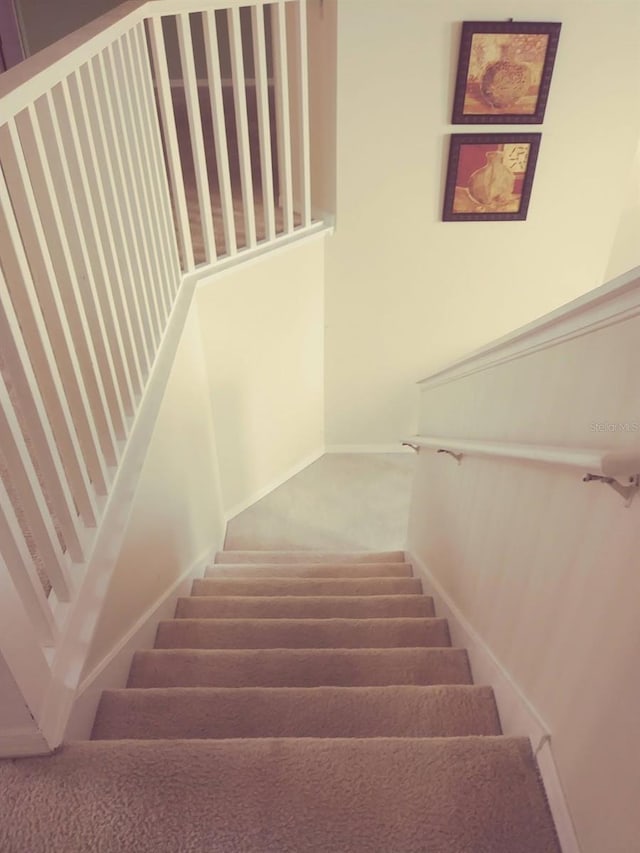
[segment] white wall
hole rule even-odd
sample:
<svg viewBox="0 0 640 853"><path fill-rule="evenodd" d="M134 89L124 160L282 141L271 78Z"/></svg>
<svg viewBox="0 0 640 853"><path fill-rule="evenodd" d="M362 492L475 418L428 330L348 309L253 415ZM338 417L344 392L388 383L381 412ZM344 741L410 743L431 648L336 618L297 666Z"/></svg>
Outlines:
<svg viewBox="0 0 640 853"><path fill-rule="evenodd" d="M221 504L215 437L196 308L192 307L184 329L138 485L124 543L114 572L84 671L85 677L115 647L145 612L183 575L199 560L223 545L224 521Z"/></svg>
<svg viewBox="0 0 640 853"><path fill-rule="evenodd" d="M627 192L624 206L620 218L607 268L606 279L612 279L640 264L640 146L639 144L631 172L626 181Z"/></svg>
<svg viewBox="0 0 640 853"><path fill-rule="evenodd" d="M204 352L220 456L220 473L224 510L229 515L235 514L318 456L324 447L323 424L323 295L325 239L320 238L288 247L216 276L198 290L197 297Z"/></svg>
<svg viewBox="0 0 640 853"><path fill-rule="evenodd" d="M326 363L327 444L389 443L411 433L415 426L414 382L434 368L542 314L603 282L639 133L640 51L640 3L611 0L522 0L517 4L492 0L479 7L475 1L428 2L420 0L344 0L338 3L337 128L337 229L327 251ZM516 14L519 20L561 21L563 26L544 126L543 137L527 222L446 223L440 222L449 133L484 130L479 126L450 126L460 24L464 20L505 20ZM519 127L493 126L487 130L518 131Z"/></svg>
<svg viewBox="0 0 640 853"><path fill-rule="evenodd" d="M605 485L581 482L581 471L467 456L459 467L452 459L423 449L419 455L409 533L409 549L418 555L529 700L551 732L551 746L583 853L626 853L637 848L640 833L638 755L640 740L640 681L637 676L640 635L638 624L640 524L640 498L627 510L621 498ZM640 322L640 281L635 285L635 316L540 352L423 391L420 434L615 449L640 446L640 400L638 389Z"/></svg>

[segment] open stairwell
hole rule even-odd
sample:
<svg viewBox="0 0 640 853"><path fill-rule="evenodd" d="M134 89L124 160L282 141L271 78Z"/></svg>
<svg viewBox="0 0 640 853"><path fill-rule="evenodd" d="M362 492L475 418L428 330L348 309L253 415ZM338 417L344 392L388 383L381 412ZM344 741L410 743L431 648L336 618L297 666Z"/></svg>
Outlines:
<svg viewBox="0 0 640 853"><path fill-rule="evenodd" d="M473 685L466 650L451 647L447 622L436 617L432 599L426 596L402 553L252 552L221 552L202 580L195 580L191 597L179 599L174 619L160 623L154 649L134 655L127 688L103 693L90 742L67 743L52 757L0 762L0 849L5 853L41 853L199 851L210 853L484 853L558 853L559 845L528 739L502 736L492 689Z"/></svg>

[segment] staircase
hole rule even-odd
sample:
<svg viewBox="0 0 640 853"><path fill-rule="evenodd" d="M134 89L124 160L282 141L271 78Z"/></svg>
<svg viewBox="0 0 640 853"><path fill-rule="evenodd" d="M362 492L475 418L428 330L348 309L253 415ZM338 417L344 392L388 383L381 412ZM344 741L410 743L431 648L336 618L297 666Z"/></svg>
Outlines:
<svg viewBox="0 0 640 853"><path fill-rule="evenodd" d="M425 596L403 553L251 552L220 552L203 580L195 580L191 597L178 600L175 619L160 623L154 649L134 655L127 688L103 693L90 742L65 745L55 756L0 763L0 848L7 853L206 851L210 853L514 853L560 853L556 835L528 739L502 736L492 689L473 685L466 650L451 647L447 622L435 616L432 598Z"/></svg>

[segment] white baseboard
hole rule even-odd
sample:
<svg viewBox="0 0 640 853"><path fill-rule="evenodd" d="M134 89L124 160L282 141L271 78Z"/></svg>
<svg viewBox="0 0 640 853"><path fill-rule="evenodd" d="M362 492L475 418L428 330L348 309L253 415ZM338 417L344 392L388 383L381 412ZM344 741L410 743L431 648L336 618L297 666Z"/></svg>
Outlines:
<svg viewBox="0 0 640 853"><path fill-rule="evenodd" d="M392 444L374 444L352 445L328 445L325 450L326 453L339 454L369 454L392 453L409 453L413 452L411 448L404 446L399 442Z"/></svg>
<svg viewBox="0 0 640 853"><path fill-rule="evenodd" d="M549 728L535 708L530 703L517 683L497 659L487 644L465 617L448 594L422 561L412 552L406 551L407 560L413 564L415 573L423 582L424 592L434 598L437 615L448 619L453 646L467 648L470 661L474 683L493 687L500 716L503 733L510 736L528 736L534 750L563 853L580 853L576 834L554 760L552 735Z"/></svg>
<svg viewBox="0 0 640 853"><path fill-rule="evenodd" d="M50 754L52 751L43 735L36 728L23 727L13 728L0 728L0 755L3 759L7 758L35 756Z"/></svg>
<svg viewBox="0 0 640 853"><path fill-rule="evenodd" d="M279 477L257 491L225 512L225 519L227 523L235 517L266 496L316 461L325 453L324 447L316 450L286 471Z"/></svg>
<svg viewBox="0 0 640 853"><path fill-rule="evenodd" d="M136 651L153 648L158 624L161 620L173 618L178 597L189 595L194 578L202 577L207 566L218 548L210 548L161 595L139 618L136 622L80 683L77 689L72 710L65 730L64 741L87 740L90 736L97 708L103 690L125 688L133 655Z"/></svg>

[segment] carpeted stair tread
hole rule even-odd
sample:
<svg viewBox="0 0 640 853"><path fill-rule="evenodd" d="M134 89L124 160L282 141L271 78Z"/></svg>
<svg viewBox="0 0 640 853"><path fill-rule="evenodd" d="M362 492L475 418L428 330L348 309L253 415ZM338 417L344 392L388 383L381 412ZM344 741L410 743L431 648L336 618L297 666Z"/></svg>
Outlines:
<svg viewBox="0 0 640 853"><path fill-rule="evenodd" d="M356 618L433 617L435 613L433 598L422 595L375 596L280 596L276 597L260 596L197 596L178 598L175 618Z"/></svg>
<svg viewBox="0 0 640 853"><path fill-rule="evenodd" d="M268 578L282 577L287 578L297 577L304 578L326 578L411 577L413 570L411 563L389 563L336 563L326 564L322 563L310 564L285 563L245 564L229 564L215 563L207 568L204 577L229 578L243 577Z"/></svg>
<svg viewBox="0 0 640 853"><path fill-rule="evenodd" d="M441 618L383 618L377 619L175 619L159 622L155 648L262 649L297 648L308 649L417 647L422 646L450 646L450 640L447 621Z"/></svg>
<svg viewBox="0 0 640 853"><path fill-rule="evenodd" d="M309 596L328 595L326 596L417 594L422 593L422 584L419 578L253 578L206 578L193 580L192 595L248 595L287 596L294 595Z"/></svg>
<svg viewBox="0 0 640 853"><path fill-rule="evenodd" d="M278 688L180 688L111 690L103 693L95 721L92 737L97 739L311 737L440 737L478 735L499 735L501 730L492 689L486 687L456 686L426 686Z"/></svg>
<svg viewBox="0 0 640 853"><path fill-rule="evenodd" d="M270 649L232 650L156 649L134 653L128 687L148 687L213 686L228 687L263 686L283 687L419 685L452 684L472 684L472 679L466 650L457 648L423 648L364 649Z"/></svg>
<svg viewBox="0 0 640 853"><path fill-rule="evenodd" d="M215 563L295 563L362 563L381 562L385 563L396 562L405 562L405 555L403 551L369 552L298 551L261 551L238 550L234 551L222 551L217 553L214 559Z"/></svg>
<svg viewBox="0 0 640 853"><path fill-rule="evenodd" d="M321 853L328 851L360 853L559 853L555 832L529 743L525 738L471 737L467 738L278 739L197 741L97 741L69 744L50 757L0 762L0 848L7 853L84 853L93 849L102 853L169 853L175 851L219 851L223 853Z"/></svg>
<svg viewBox="0 0 640 853"><path fill-rule="evenodd" d="M51 757L0 762L0 850L4 853L86 853L209 851L213 853L546 853L561 853L529 740L503 737L492 688L473 686L467 650L451 647L447 620L435 617L433 603L401 551L339 554L331 552L227 551L218 553L205 578L193 581L191 597L178 599L176 618L159 622L154 649L134 653L127 689L104 691L97 712L91 742L65 745Z"/></svg>

